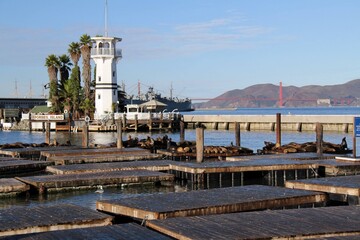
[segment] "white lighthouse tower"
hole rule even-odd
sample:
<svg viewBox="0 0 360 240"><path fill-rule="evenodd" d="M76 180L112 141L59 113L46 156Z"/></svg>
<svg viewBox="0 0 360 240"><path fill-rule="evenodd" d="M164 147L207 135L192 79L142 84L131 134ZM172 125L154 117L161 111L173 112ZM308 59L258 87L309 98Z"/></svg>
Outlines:
<svg viewBox="0 0 360 240"><path fill-rule="evenodd" d="M105 36L96 37L90 38L94 41L91 51L91 57L94 61L96 65L95 106L95 110L94 119L102 119L108 114L113 112L117 105L118 97L117 70L117 63L122 57L122 53L121 49L116 49L116 44L122 40L121 38L113 37L108 37L107 30L106 16L107 6L105 8Z"/></svg>

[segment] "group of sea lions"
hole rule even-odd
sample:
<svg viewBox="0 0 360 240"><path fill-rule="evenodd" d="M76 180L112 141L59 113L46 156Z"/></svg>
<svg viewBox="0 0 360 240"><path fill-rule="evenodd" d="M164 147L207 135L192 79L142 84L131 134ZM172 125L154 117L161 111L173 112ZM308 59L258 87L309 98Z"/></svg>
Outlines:
<svg viewBox="0 0 360 240"><path fill-rule="evenodd" d="M278 146L274 143L265 141L264 143L265 145L262 150L263 155L264 154L279 153L291 153L312 152L317 152L317 143L315 142L308 142L300 144L300 143L291 142L291 143L280 146ZM336 144L328 142L323 142L322 146L323 148L323 153L342 154L350 153L353 151L349 149L348 148L345 136L340 144Z"/></svg>

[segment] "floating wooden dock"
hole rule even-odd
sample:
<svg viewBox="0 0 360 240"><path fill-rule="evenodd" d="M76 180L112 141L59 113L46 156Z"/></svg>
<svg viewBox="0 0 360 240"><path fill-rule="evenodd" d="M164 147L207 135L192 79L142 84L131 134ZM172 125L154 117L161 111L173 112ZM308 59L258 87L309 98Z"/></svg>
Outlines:
<svg viewBox="0 0 360 240"><path fill-rule="evenodd" d="M137 151L132 153L131 152L127 152L119 154L114 154L94 155L66 156L60 156L52 157L48 158L48 161L52 161L56 165L82 164L83 163L104 163L109 162L132 161L147 160L156 159L160 159L162 155L147 152Z"/></svg>
<svg viewBox="0 0 360 240"><path fill-rule="evenodd" d="M322 154L321 156L315 153L293 153L289 154L275 154L255 155L250 155L238 156L226 157L226 161L235 161L252 160L273 159L277 159L296 160L312 160L331 159L335 159L336 155L337 157L339 155L329 154Z"/></svg>
<svg viewBox="0 0 360 240"><path fill-rule="evenodd" d="M68 229L93 227L110 225L113 219L111 216L97 212L88 208L67 204L61 204L54 206L22 207L17 207L1 210L0 211L0 215L1 219L0 224L0 236L8 236L17 234L21 234L59 230Z"/></svg>
<svg viewBox="0 0 360 240"><path fill-rule="evenodd" d="M42 151L62 150L69 149L75 149L80 147L72 146L53 146L51 147L38 147L20 148L4 149L0 149L0 156L9 156L15 158L35 159L39 159L41 150Z"/></svg>
<svg viewBox="0 0 360 240"><path fill-rule="evenodd" d="M34 176L17 178L18 180L28 184L40 192L53 192L66 191L80 189L90 189L95 188L100 185L105 186L115 186L150 183L160 183L166 185L174 181L174 175L163 173L144 170L137 170L135 171L116 171L93 173L74 174L58 175L54 175Z"/></svg>
<svg viewBox="0 0 360 240"><path fill-rule="evenodd" d="M285 185L287 188L298 189L310 190L323 192L326 193L333 194L336 196L330 195L333 200L341 200L349 203L350 204L360 204L360 175L356 175L354 176L348 176L332 177L313 179L302 180L292 181L287 181Z"/></svg>
<svg viewBox="0 0 360 240"><path fill-rule="evenodd" d="M170 164L173 162L169 160L157 160L155 161L138 161L124 162L102 163L76 164L72 165L55 166L51 166L47 167L46 171L55 174L69 174L84 173L105 172L110 171L133 170L138 170L161 171L168 171L170 168Z"/></svg>
<svg viewBox="0 0 360 240"><path fill-rule="evenodd" d="M140 219L163 219L175 217L179 217L203 215L217 214L268 209L291 207L298 207L306 205L311 206L315 205L320 206L324 206L327 200L326 194L307 191L289 191L285 188L264 186L260 185L252 185L250 186L236 187L206 190L202 190L187 192L149 195L115 200L101 200L96 202L97 210L109 213Z"/></svg>
<svg viewBox="0 0 360 240"><path fill-rule="evenodd" d="M197 163L193 162L173 162L170 167L170 172L174 174L177 178L190 181L196 184L200 184L207 188L211 185L214 187L235 186L241 186L255 183L258 184L274 186L284 186L286 180L294 180L330 176L353 175L360 172L360 162L340 161L333 159L309 160L290 160L282 157L278 158L268 158L267 157L252 160L232 161L217 161Z"/></svg>
<svg viewBox="0 0 360 240"><path fill-rule="evenodd" d="M20 160L14 159L11 161L0 161L0 178L7 177L11 177L20 176L26 174L37 172L45 171L46 167L54 164L51 162L38 161L26 160Z"/></svg>
<svg viewBox="0 0 360 240"><path fill-rule="evenodd" d="M61 239L81 240L88 239L96 239L117 240L121 239L132 240L152 239L161 240L169 240L174 239L167 236L154 231L138 224L132 223L125 224L120 224L107 226L97 227L82 228L78 229L62 230L28 234L11 236L6 237L6 239L11 240L38 240Z"/></svg>
<svg viewBox="0 0 360 240"><path fill-rule="evenodd" d="M360 206L343 206L341 207L307 208L297 209L262 211L203 216L175 218L171 218L162 220L155 220L147 221L145 226L177 239L270 239L274 238L291 239L315 238L345 236L349 236L360 235Z"/></svg>
<svg viewBox="0 0 360 240"><path fill-rule="evenodd" d="M30 186L19 181L13 178L0 178L0 197L10 197L18 195L27 191L30 189Z"/></svg>
<svg viewBox="0 0 360 240"><path fill-rule="evenodd" d="M42 159L46 159L51 160L52 157L61 156L85 156L92 155L90 156L100 155L113 154L138 153L142 152L143 153L150 153L150 151L145 149L137 148L83 148L81 149L63 149L56 151L57 150L47 151L41 151L40 154L40 158Z"/></svg>

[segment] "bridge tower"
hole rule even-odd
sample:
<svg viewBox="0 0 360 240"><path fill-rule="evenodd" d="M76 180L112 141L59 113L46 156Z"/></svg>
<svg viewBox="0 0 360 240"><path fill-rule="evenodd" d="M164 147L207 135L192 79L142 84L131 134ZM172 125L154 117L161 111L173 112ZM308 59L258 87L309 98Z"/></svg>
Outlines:
<svg viewBox="0 0 360 240"><path fill-rule="evenodd" d="M282 83L280 80L279 89L279 107L283 107L283 94Z"/></svg>

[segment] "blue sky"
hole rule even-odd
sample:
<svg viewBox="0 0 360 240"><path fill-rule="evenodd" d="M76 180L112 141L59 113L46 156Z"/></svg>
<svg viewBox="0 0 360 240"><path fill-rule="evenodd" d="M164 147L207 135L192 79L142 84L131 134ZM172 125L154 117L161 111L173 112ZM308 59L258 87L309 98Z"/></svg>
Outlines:
<svg viewBox="0 0 360 240"><path fill-rule="evenodd" d="M254 84L270 83L277 84L282 80L283 86L326 85L341 84L360 77L360 1L356 0L164 0L135 0L131 1L117 0L108 0L108 35L124 38L118 45L123 50L123 58L118 64L118 83L124 82L130 95L138 93L136 87L138 79L142 84L142 90L146 91L146 86L152 86L164 95L168 94L172 82L175 97L203 98L213 98L231 89L242 89ZM47 70L44 66L45 58L51 54L59 55L67 53L68 44L79 39L84 32L92 36L104 33L104 0L64 0L60 1L38 0L0 0L0 81L3 86L0 90L0 97L16 97L15 84L16 81L18 97L28 97L30 92L30 81L32 86L32 97L39 97L43 92L42 85L48 82Z"/></svg>

